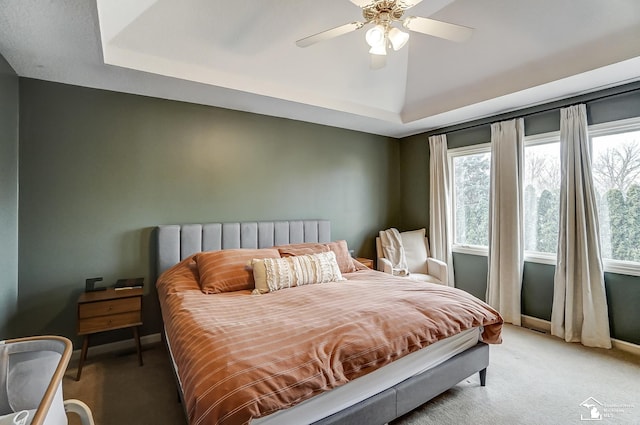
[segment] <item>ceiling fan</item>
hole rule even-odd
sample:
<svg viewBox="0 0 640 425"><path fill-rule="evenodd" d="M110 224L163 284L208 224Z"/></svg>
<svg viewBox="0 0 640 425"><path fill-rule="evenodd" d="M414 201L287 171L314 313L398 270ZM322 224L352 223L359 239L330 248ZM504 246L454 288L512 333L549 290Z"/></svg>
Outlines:
<svg viewBox="0 0 640 425"><path fill-rule="evenodd" d="M297 40L296 45L300 47L307 47L321 41L337 37L362 28L367 24L375 25L367 31L365 38L370 47L371 61L371 68L376 69L384 67L386 63L387 48L390 47L397 51L405 45L409 38L409 34L392 25L395 22L400 22L403 27L409 30L457 42L463 42L470 38L474 29L467 27L422 17L410 16L403 19L405 11L421 2L423 0L349 0L354 4L362 8L364 22L357 21L346 24Z"/></svg>

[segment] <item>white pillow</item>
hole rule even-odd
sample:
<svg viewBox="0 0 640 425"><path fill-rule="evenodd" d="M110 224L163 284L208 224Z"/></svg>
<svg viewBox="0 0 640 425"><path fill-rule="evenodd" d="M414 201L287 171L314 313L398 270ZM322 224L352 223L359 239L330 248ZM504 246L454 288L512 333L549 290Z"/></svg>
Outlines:
<svg viewBox="0 0 640 425"><path fill-rule="evenodd" d="M426 230L423 228L418 230L402 232L401 235L402 242L408 268L411 273L419 273L428 274L428 268L426 260L428 256L428 250L425 242Z"/></svg>
<svg viewBox="0 0 640 425"><path fill-rule="evenodd" d="M254 259L251 263L253 270L255 285L254 294L262 294L296 286L346 280L342 277L334 251L329 251L315 254L294 256L279 258Z"/></svg>

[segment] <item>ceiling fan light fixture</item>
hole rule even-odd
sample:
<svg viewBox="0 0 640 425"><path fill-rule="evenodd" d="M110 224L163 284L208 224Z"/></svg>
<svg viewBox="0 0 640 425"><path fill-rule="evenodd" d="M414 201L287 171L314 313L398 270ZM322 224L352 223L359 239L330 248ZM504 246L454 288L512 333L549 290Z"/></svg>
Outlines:
<svg viewBox="0 0 640 425"><path fill-rule="evenodd" d="M385 43L384 42L379 45L375 46L372 46L370 50L369 51L370 54L384 56L387 54Z"/></svg>
<svg viewBox="0 0 640 425"><path fill-rule="evenodd" d="M365 38L368 44L373 48L375 48L381 45L384 46L385 40L386 39L385 28L381 25L376 25L368 30L366 34Z"/></svg>
<svg viewBox="0 0 640 425"><path fill-rule="evenodd" d="M400 30L394 27L389 30L388 34L388 38L394 50L397 51L401 49L408 41L410 36L409 33Z"/></svg>

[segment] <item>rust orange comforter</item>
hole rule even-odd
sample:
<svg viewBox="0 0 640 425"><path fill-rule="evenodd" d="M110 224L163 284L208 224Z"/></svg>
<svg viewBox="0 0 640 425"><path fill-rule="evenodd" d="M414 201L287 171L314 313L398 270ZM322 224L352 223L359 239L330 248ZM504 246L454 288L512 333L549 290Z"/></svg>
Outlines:
<svg viewBox="0 0 640 425"><path fill-rule="evenodd" d="M463 291L437 285L416 282L373 271L360 271L343 275L348 281L301 286L262 295L252 295L247 291L205 295L199 290L197 269L190 260L185 260L160 276L157 286L165 327L181 381L190 425L245 424L251 420L294 405L315 395L346 383L423 347L472 327L484 326L483 340L488 343L500 343L502 319L494 309Z"/></svg>

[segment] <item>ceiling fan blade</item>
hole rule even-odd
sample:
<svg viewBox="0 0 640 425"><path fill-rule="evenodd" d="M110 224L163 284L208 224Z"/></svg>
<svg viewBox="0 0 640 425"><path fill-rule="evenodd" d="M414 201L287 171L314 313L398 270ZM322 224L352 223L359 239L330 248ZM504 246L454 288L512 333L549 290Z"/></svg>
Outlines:
<svg viewBox="0 0 640 425"><path fill-rule="evenodd" d="M350 0L352 3L362 8L364 8L375 3L375 0Z"/></svg>
<svg viewBox="0 0 640 425"><path fill-rule="evenodd" d="M350 32L357 30L363 27L365 23L359 22L352 22L312 35L307 37L296 41L296 45L299 47L307 47L318 42L326 40L343 35Z"/></svg>
<svg viewBox="0 0 640 425"><path fill-rule="evenodd" d="M473 32L472 28L427 18L412 16L404 19L403 26L407 29L429 35L457 42L463 42L468 40L471 36Z"/></svg>
<svg viewBox="0 0 640 425"><path fill-rule="evenodd" d="M405 10L415 6L423 1L424 0L398 0L397 2L398 6Z"/></svg>
<svg viewBox="0 0 640 425"><path fill-rule="evenodd" d="M386 55L382 55L370 54L370 69L375 70L377 70L385 67L386 65Z"/></svg>

